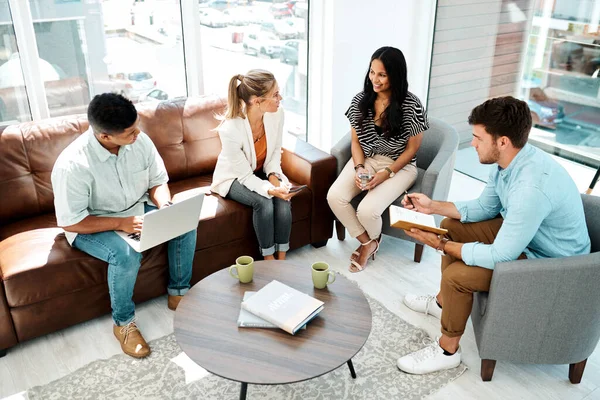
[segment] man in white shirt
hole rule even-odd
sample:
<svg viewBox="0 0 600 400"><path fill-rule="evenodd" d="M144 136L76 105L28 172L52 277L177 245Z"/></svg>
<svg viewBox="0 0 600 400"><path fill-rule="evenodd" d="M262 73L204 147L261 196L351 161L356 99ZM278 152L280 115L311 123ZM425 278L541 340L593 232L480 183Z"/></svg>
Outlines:
<svg viewBox="0 0 600 400"><path fill-rule="evenodd" d="M139 359L150 354L150 349L135 323L135 307L132 297L135 283L143 254L135 252L115 231L123 231L128 233L141 232L144 212L170 205L171 195L167 184L168 178L164 163L150 138L139 130L139 121L137 112L132 102L120 95L105 93L94 97L88 108L89 129L66 148L59 156L54 166L51 177L54 194L57 222L65 231L67 239L72 246L108 263L108 282L114 325L113 331L125 353ZM174 311L183 295L189 290L196 239L195 229L168 242L169 275L168 294L168 307Z"/></svg>

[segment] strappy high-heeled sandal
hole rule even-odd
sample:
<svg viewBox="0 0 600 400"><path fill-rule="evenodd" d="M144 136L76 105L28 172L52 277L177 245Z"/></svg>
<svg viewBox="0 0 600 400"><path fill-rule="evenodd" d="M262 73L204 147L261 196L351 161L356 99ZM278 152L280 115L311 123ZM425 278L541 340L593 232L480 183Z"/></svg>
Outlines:
<svg viewBox="0 0 600 400"><path fill-rule="evenodd" d="M367 242L363 243L361 243L361 246L366 246L372 242L375 241L376 245L376 248L367 256L367 260L371 257L374 261L375 259L375 255L378 251L380 246L379 245L379 241L376 239L372 239ZM366 262L365 265L361 265L355 260L351 260L351 266L350 268L349 266L349 271L353 273L360 272L366 267ZM352 270L351 267L354 266L357 270Z"/></svg>
<svg viewBox="0 0 600 400"><path fill-rule="evenodd" d="M350 259L351 261L355 261L360 254L360 252L359 252L362 245L362 243L351 255ZM382 234L380 234L377 239L378 243L381 243L382 238Z"/></svg>

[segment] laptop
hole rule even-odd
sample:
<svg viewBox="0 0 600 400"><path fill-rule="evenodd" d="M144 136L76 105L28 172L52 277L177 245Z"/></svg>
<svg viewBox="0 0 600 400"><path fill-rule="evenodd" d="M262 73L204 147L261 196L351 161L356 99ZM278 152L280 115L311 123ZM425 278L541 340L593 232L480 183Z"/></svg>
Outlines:
<svg viewBox="0 0 600 400"><path fill-rule="evenodd" d="M121 231L114 231L124 240L137 252L141 252L165 242L197 228L202 205L204 198L204 194L200 194L178 202L168 207L151 211L145 214L142 227L142 231L138 233L128 233Z"/></svg>

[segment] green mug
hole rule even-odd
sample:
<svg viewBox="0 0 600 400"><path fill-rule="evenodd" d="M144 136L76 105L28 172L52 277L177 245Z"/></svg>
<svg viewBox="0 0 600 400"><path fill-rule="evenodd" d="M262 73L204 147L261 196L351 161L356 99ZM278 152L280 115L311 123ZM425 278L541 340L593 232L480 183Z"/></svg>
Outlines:
<svg viewBox="0 0 600 400"><path fill-rule="evenodd" d="M254 264L254 259L249 256L241 256L236 259L236 264L229 267L229 272L231 276L237 279L242 283L248 283L253 280ZM234 275L234 270L236 271Z"/></svg>
<svg viewBox="0 0 600 400"><path fill-rule="evenodd" d="M329 269L329 265L325 262L316 262L311 265L313 283L315 288L320 289L325 288L328 284L332 284L335 280L335 273Z"/></svg>

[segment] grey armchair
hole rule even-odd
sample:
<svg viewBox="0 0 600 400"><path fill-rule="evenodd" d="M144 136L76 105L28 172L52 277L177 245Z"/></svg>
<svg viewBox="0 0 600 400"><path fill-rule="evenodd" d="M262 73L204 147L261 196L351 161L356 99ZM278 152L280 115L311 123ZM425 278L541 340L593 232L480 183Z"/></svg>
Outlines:
<svg viewBox="0 0 600 400"><path fill-rule="evenodd" d="M471 315L481 362L481 376L484 381L491 381L497 360L536 364L570 364L569 377L571 383L580 383L587 359L593 352L600 338L600 243L600 197L582 195L587 225L591 241L591 254L557 259L543 259L521 260L496 264L489 292L476 292Z"/></svg>
<svg viewBox="0 0 600 400"><path fill-rule="evenodd" d="M408 191L423 193L436 200L446 200L448 196L459 138L455 129L448 124L438 119L429 117L430 129L425 132L422 143L417 153L417 161L418 175L415 183ZM337 159L337 176L341 173L342 169L351 157L351 134L347 133L331 150L331 154ZM391 227L389 221L389 212L384 212L382 216L383 222L382 230L384 234L400 238L415 243L414 262L420 262L424 246L405 234L403 230ZM335 220L337 236L339 240L345 240L345 229L341 223ZM351 202L356 207L365 194L360 194ZM401 197L391 204L400 205Z"/></svg>

